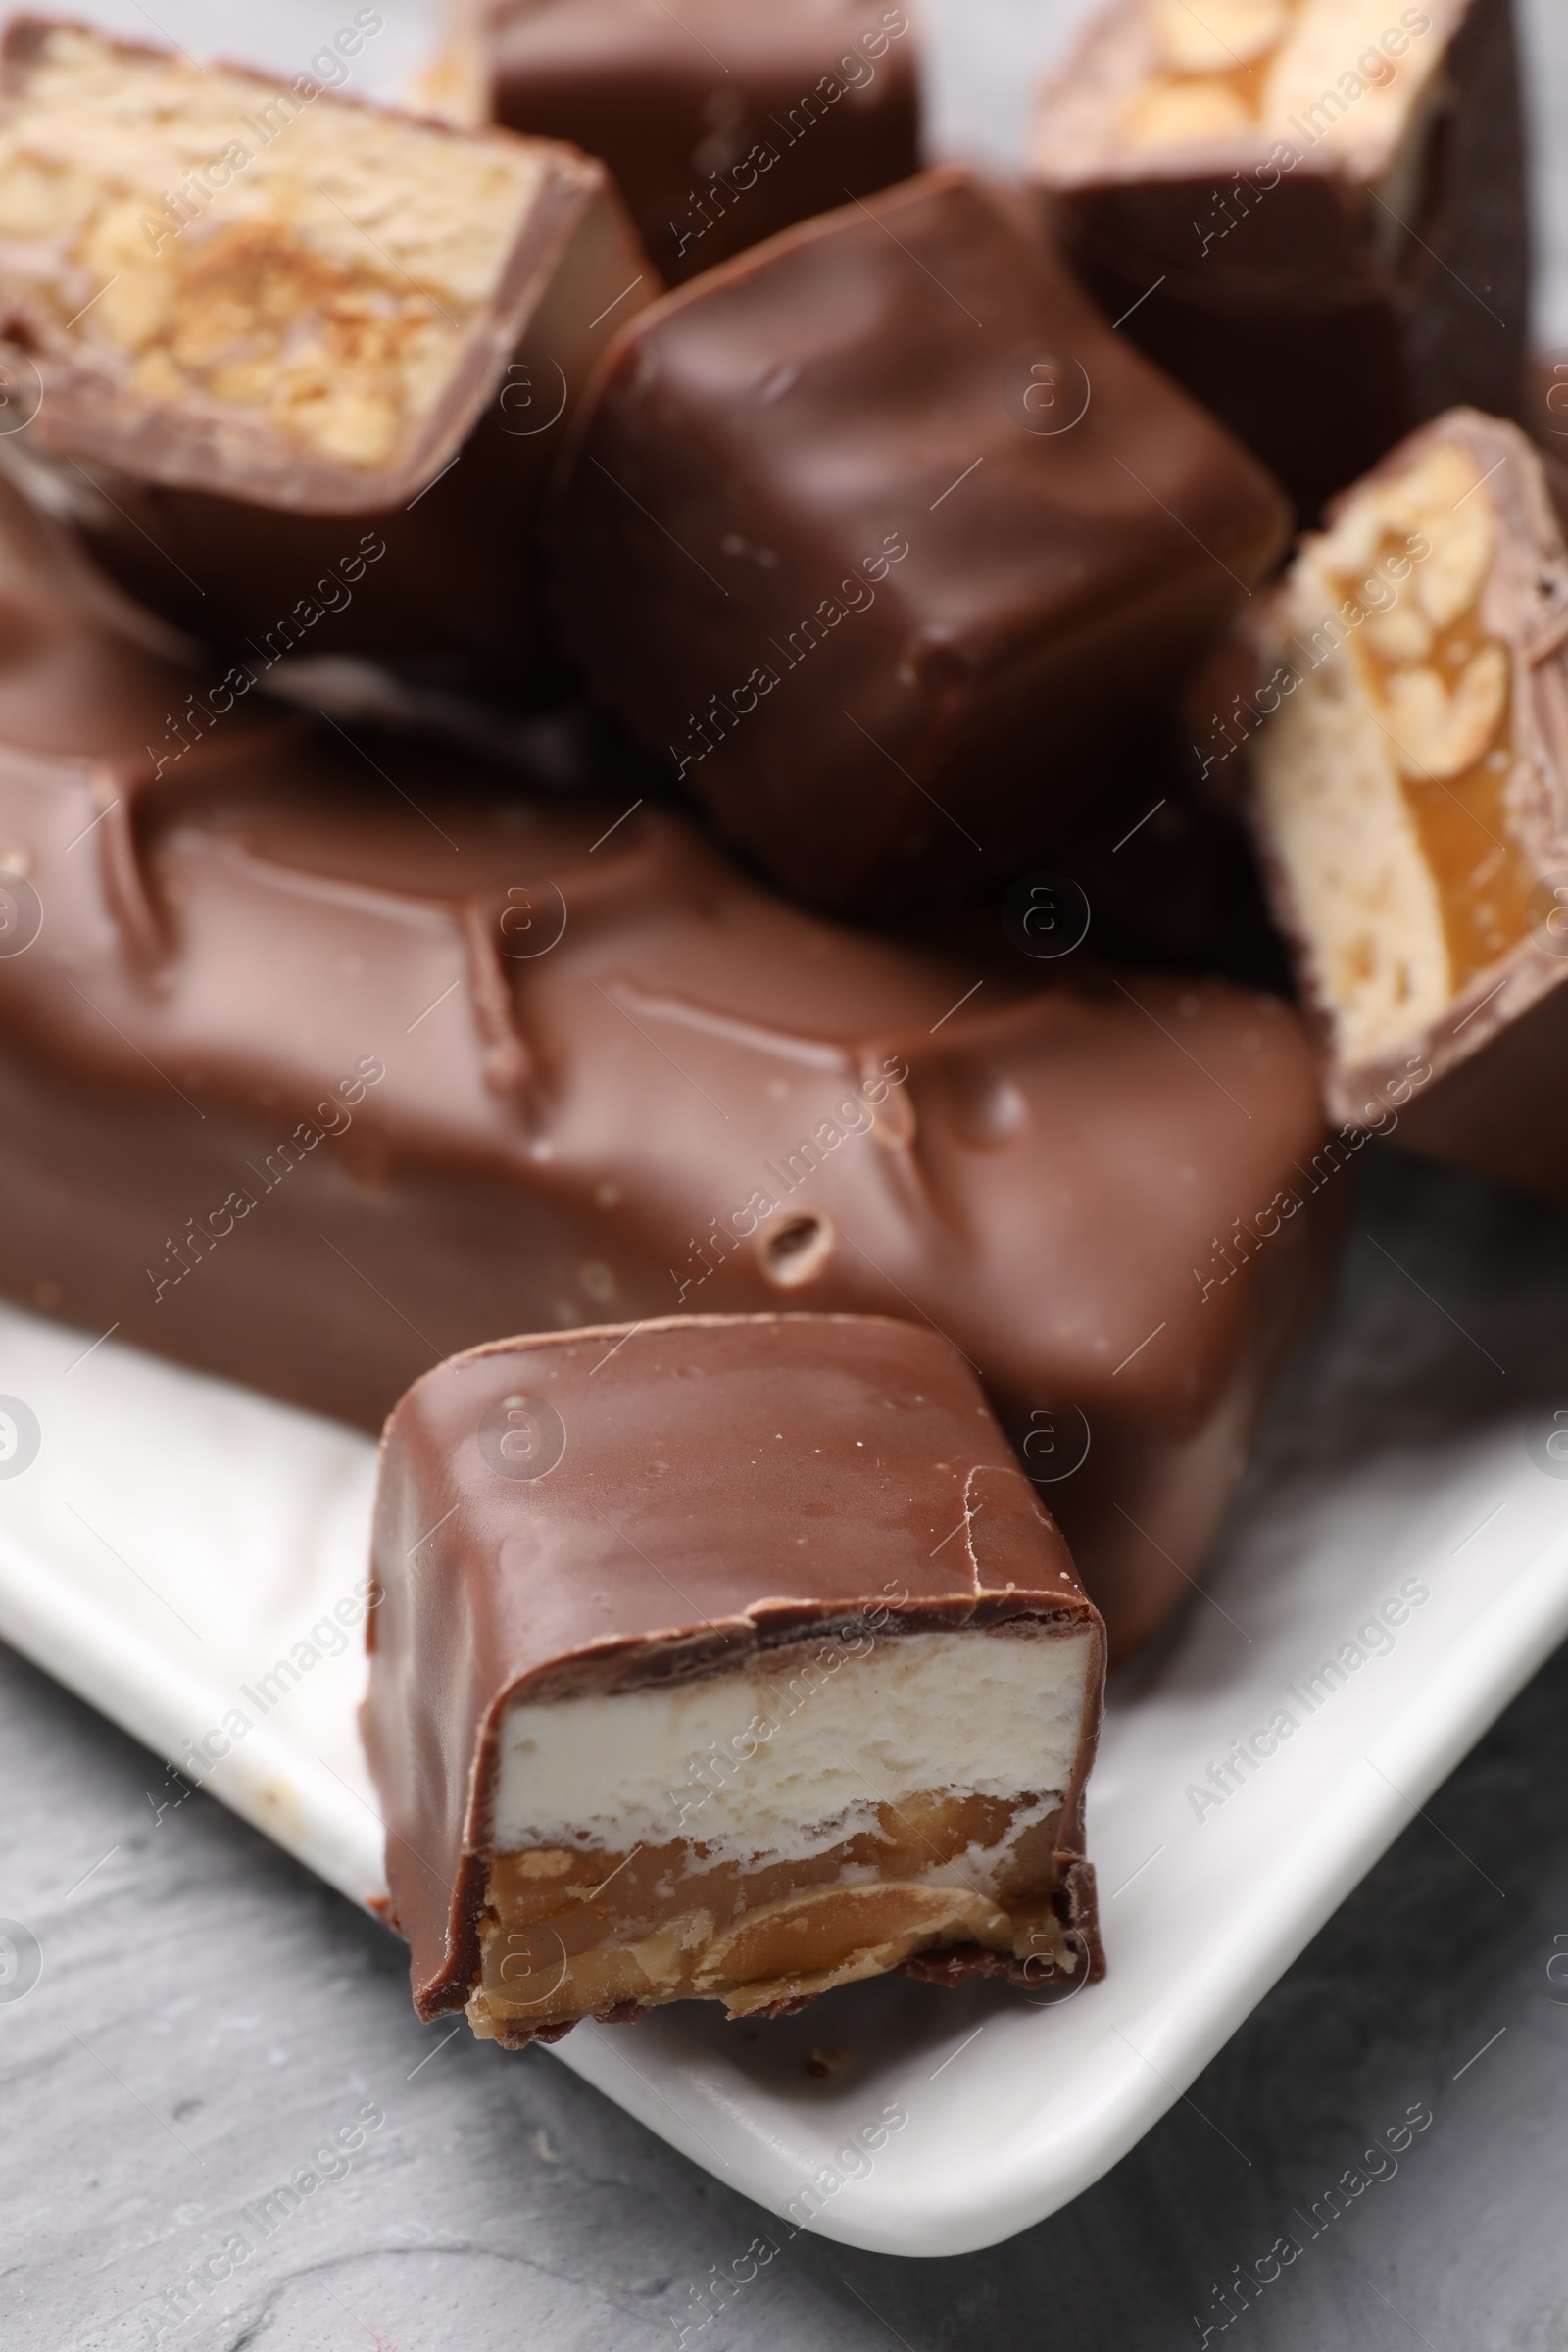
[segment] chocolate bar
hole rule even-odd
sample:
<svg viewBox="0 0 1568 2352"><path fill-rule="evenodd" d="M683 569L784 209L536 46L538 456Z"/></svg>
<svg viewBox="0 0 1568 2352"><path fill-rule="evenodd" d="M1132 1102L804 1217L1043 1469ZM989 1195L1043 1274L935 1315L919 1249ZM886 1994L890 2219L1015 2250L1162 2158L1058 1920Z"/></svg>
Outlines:
<svg viewBox="0 0 1568 2352"><path fill-rule="evenodd" d="M1257 829L1281 922L1296 946L1301 984L1325 1043L1329 1112L1351 1130L1396 1133L1408 1147L1568 1200L1568 559L1539 457L1518 427L1460 410L1421 429L1333 510L1329 530L1306 541L1264 630L1262 679L1251 705L1265 719L1251 746Z"/></svg>
<svg viewBox="0 0 1568 2352"><path fill-rule="evenodd" d="M831 1987L902 1968L952 1984L985 1972L1048 1991L1069 1992L1104 1973L1082 1815L1104 1684L1103 1628L962 1357L933 1333L882 1318L777 1314L677 1318L494 1343L429 1371L400 1403L386 1429L376 1511L367 1747L384 1809L393 1920L411 1944L415 2004L423 2019L464 2008L475 2034L511 2046L557 2038L588 2015L618 2023L679 1998L724 2000L731 2017L792 2012Z"/></svg>
<svg viewBox="0 0 1568 2352"><path fill-rule="evenodd" d="M74 1322L371 1428L431 1363L499 1332L784 1305L898 1315L940 1330L974 1362L1063 1526L1120 1648L1185 1593L1231 1491L1263 1392L1322 1283L1320 1226L1287 1198L1321 1132L1315 1069L1303 1031L1278 1000L1201 982L1099 972L1041 958L1049 907L1034 883L1007 915L1013 977L827 925L745 881L677 819L635 803L515 797L515 784L447 751L275 717L259 726L231 679L191 696L147 748L130 739L148 712L128 698L118 741L82 757L0 745L0 1121L7 1139L0 1292ZM53 660L19 595L6 613L17 665Z"/></svg>
<svg viewBox="0 0 1568 2352"><path fill-rule="evenodd" d="M0 452L11 476L74 524L109 573L133 596L196 638L267 660L366 654L445 678L472 673L523 693L537 667L538 590L530 522L583 378L612 330L659 287L601 166L567 149L496 131L468 134L341 98L304 78L282 85L233 68L197 69L180 55L121 45L85 28L23 18L9 25L0 62L0 314L24 403Z"/></svg>
<svg viewBox="0 0 1568 2352"><path fill-rule="evenodd" d="M1288 530L1283 497L1251 458L1110 330L1045 244L1027 206L953 168L800 226L662 301L621 333L591 393L553 542L560 627L593 687L738 843L802 898L880 912L897 898L963 890L1058 843L1084 815L1119 754L1275 562Z"/></svg>
<svg viewBox="0 0 1568 2352"><path fill-rule="evenodd" d="M654 263L671 284L685 279L800 220L912 175L920 162L915 31L907 8L881 0L682 0L678 9L651 8L634 0L456 0L452 37L434 77L439 88L469 119L492 119L517 131L570 142L609 164Z"/></svg>
<svg viewBox="0 0 1568 2352"><path fill-rule="evenodd" d="M1071 61L1045 90L1032 160L1076 267L1123 331L1217 413L1280 476L1307 520L1420 421L1462 402L1511 416L1517 406L1529 313L1530 238L1518 71L1510 0L1225 0L1194 9L1183 0L1115 0L1090 23Z"/></svg>

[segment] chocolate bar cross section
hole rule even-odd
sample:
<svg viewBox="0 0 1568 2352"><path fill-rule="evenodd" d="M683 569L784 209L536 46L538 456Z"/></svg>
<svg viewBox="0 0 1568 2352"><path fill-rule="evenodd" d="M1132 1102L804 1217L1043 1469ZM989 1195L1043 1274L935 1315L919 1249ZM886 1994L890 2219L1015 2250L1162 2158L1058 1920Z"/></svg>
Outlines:
<svg viewBox="0 0 1568 2352"><path fill-rule="evenodd" d="M1257 833L1281 924L1295 945L1303 994L1325 1041L1329 1109L1352 1128L1394 1132L1412 1147L1561 1200L1568 1195L1568 553L1540 455L1515 425L1459 409L1420 430L1332 509L1328 530L1308 537L1263 622L1261 675L1250 702L1265 720L1251 747Z"/></svg>
<svg viewBox="0 0 1568 2352"><path fill-rule="evenodd" d="M19 399L37 402L0 453L12 475L72 519L120 585L196 639L261 654L362 655L439 675L492 674L517 692L538 656L532 519L581 384L612 332L660 287L601 165L571 148L495 130L464 132L321 89L113 41L80 25L16 19L0 51L0 310Z"/></svg>
<svg viewBox="0 0 1568 2352"><path fill-rule="evenodd" d="M1461 402L1508 416L1518 403L1530 304L1530 244L1519 68L1509 0L1112 0L1088 22L1074 54L1044 90L1032 159L1074 267L1132 339L1233 428L1286 484L1307 522L1417 422Z"/></svg>
<svg viewBox="0 0 1568 2352"><path fill-rule="evenodd" d="M981 1970L1041 1989L1072 1990L1102 1972L1091 1871L1083 1856L1082 1797L1102 1703L1103 1629L966 1364L936 1335L873 1316L690 1317L499 1342L447 1362L416 1384L387 1424L377 1505L367 1744L384 1808L393 1918L411 1944L415 2003L424 2018L464 2007L476 2034L512 2045L557 2037L583 2016L624 2020L680 1997L724 2000L732 2016L784 2012L834 1986L903 1967L954 1984Z"/></svg>

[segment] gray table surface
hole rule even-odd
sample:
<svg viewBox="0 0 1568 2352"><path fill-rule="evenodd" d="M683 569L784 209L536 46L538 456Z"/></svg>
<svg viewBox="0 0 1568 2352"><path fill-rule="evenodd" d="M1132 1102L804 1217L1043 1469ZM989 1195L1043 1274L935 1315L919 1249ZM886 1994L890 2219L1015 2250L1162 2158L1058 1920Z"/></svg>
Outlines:
<svg viewBox="0 0 1568 2352"><path fill-rule="evenodd" d="M1162 2124L1100 2185L1038 2229L987 2253L921 2264L864 2255L796 2235L681 2158L538 2050L512 2057L415 2022L397 1942L200 1793L184 1797L150 1755L23 1662L0 1649L0 1912L35 1936L42 1972L0 1979L0 2347L5 2352L575 2352L576 2347L942 2352L993 2340L1148 2352L1231 2338L1262 2352L1352 2345L1360 2352L1556 2352L1568 2336L1568 1652L1551 1661ZM1075 0L944 0L935 17L945 141L1004 160L1021 122L1024 62L1050 54ZM1549 1301L1568 1298L1568 1223L1478 1188L1439 1199L1457 1250L1494 1253L1499 1331L1532 1297L1536 1389L1568 1375ZM217 6L210 0L105 0L87 12L131 30L298 69L342 18L329 0ZM1568 41L1563 0L1529 0L1544 221L1538 316L1544 340L1568 336ZM421 9L390 5L379 81L405 73L421 42ZM1396 1220L1407 1187L1440 1181L1384 1169L1372 1186L1372 1209ZM1412 2111L1432 2120L1394 2157L1387 2136ZM291 2212L264 2201L309 2174ZM1283 2235L1302 2249L1282 2269L1267 2256Z"/></svg>

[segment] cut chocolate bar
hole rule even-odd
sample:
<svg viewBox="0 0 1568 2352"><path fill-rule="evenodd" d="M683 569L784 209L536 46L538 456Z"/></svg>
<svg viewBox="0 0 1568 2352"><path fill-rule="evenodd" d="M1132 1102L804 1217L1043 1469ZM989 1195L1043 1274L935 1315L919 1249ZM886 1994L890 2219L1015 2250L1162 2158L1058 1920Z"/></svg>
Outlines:
<svg viewBox="0 0 1568 2352"><path fill-rule="evenodd" d="M1333 510L1330 529L1306 541L1265 629L1263 683L1253 703L1267 717L1252 746L1256 821L1280 919L1296 946L1303 988L1325 1036L1329 1109L1348 1125L1395 1130L1412 1147L1568 1199L1568 557L1536 452L1516 426L1460 410L1422 429Z"/></svg>
<svg viewBox="0 0 1568 2352"><path fill-rule="evenodd" d="M454 0L452 35L431 86L468 119L488 117L520 132L565 140L604 160L613 172L651 256L670 283L684 279L797 221L903 179L918 170L919 114L915 36L908 9L880 0L684 0L673 10L629 0Z"/></svg>
<svg viewBox="0 0 1568 2352"><path fill-rule="evenodd" d="M1125 331L1227 421L1284 481L1307 520L1419 421L1462 401L1509 415L1517 404L1529 314L1530 249L1518 72L1509 0L1115 0L1091 22L1072 60L1046 89L1032 159L1080 271Z"/></svg>
<svg viewBox="0 0 1568 2352"><path fill-rule="evenodd" d="M1064 1526L1119 1648L1131 1644L1188 1590L1236 1480L1262 1395L1322 1281L1315 1221L1293 1204L1321 1129L1314 1063L1298 1020L1278 1000L1200 982L1090 973L1042 993L1057 966L1034 960L1037 903L1011 936L1012 975L859 936L808 915L744 880L675 819L633 805L534 800L453 754L248 714L231 678L185 698L140 747L179 671L106 680L90 730L7 713L78 685L86 660L17 587L0 606L0 971L1 1291L20 1301L371 1428L431 1362L501 1331L784 1304L901 1315L941 1329L974 1361Z"/></svg>
<svg viewBox="0 0 1568 2352"><path fill-rule="evenodd" d="M1092 1871L1083 1858L1083 1793L1102 1705L1103 1629L964 1360L936 1334L880 1318L765 1314L680 1318L497 1343L441 1365L416 1384L387 1424L376 1513L367 1746L384 1808L393 1918L411 1944L415 2004L425 2019L464 2006L476 2034L515 2047L593 2015L618 2022L681 1997L724 2000L731 2015L780 2014L834 1986L903 1967L953 1984L981 1971L1064 1993L1102 1974Z"/></svg>
<svg viewBox="0 0 1568 2352"><path fill-rule="evenodd" d="M1048 249L1025 206L959 170L946 170L790 231L662 301L622 333L592 393L555 541L561 627L591 682L646 746L662 753L725 832L808 901L876 909L917 892L959 891L1060 841L1083 813L1118 754L1271 565L1287 536L1283 498L1255 462L1110 329Z"/></svg>
<svg viewBox="0 0 1568 2352"><path fill-rule="evenodd" d="M575 397L603 342L659 285L599 165L567 149L496 131L468 134L337 97L304 79L280 85L233 68L199 70L180 55L119 45L85 28L24 19L8 27L0 70L0 320L38 404L24 429L0 440L11 473L75 522L110 572L134 595L198 638L264 653L369 654L448 675L469 668L523 682L538 615L530 522Z"/></svg>

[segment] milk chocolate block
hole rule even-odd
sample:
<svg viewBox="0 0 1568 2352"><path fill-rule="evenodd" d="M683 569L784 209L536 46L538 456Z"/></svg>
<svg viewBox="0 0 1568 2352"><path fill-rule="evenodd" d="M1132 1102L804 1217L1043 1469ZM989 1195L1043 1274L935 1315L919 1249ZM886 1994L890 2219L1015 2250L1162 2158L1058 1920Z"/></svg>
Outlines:
<svg viewBox="0 0 1568 2352"><path fill-rule="evenodd" d="M682 1997L725 2001L731 2016L786 2013L836 1985L902 1968L954 1984L980 1971L1066 1992L1103 1974L1082 1803L1102 1703L1103 1628L965 1362L935 1333L880 1318L772 1314L686 1317L493 1343L429 1371L400 1403L385 1431L373 1543L375 1592L365 1738L386 1818L388 1882L421 2017L464 2007L476 2035L512 2046L558 2037L587 2015L617 2023Z"/></svg>
<svg viewBox="0 0 1568 2352"><path fill-rule="evenodd" d="M1516 426L1460 410L1420 430L1336 508L1327 533L1307 540L1270 619L1258 707L1269 715L1253 746L1257 823L1281 922L1297 945L1301 985L1324 1038L1331 1115L1354 1126L1397 1128L1401 1143L1560 1199L1568 1199L1568 557L1537 454Z"/></svg>
<svg viewBox="0 0 1568 2352"><path fill-rule="evenodd" d="M955 168L802 225L667 297L622 332L591 393L555 542L562 631L596 689L741 844L795 892L822 906L882 909L901 895L963 888L1061 840L1124 747L1273 563L1288 529L1282 495L1245 451L1109 328L1052 253L1024 204Z"/></svg>
<svg viewBox="0 0 1568 2352"><path fill-rule="evenodd" d="M112 576L193 637L263 654L368 655L444 675L474 668L514 684L527 676L537 613L531 518L578 389L609 333L658 286L601 166L568 149L497 131L468 134L338 97L304 79L281 85L233 68L200 71L178 54L122 46L81 27L23 19L9 26L0 65L0 319L37 412L0 449L14 477L74 521Z"/></svg>
<svg viewBox="0 0 1568 2352"><path fill-rule="evenodd" d="M801 1307L891 1314L939 1330L972 1360L1039 1480L1122 1647L1186 1592L1235 1482L1268 1379L1315 1298L1323 1270L1314 1221L1277 1202L1321 1133L1315 1065L1297 1018L1275 999L1198 982L1103 974L1047 989L1026 929L1009 979L823 923L742 879L674 818L624 802L526 801L457 756L278 720L270 740L208 695L209 724L181 751L84 757L0 749L0 865L9 912L0 962L0 1291L70 1320L371 1428L430 1364L490 1335L698 1311Z"/></svg>
<svg viewBox="0 0 1568 2352"><path fill-rule="evenodd" d="M919 169L919 116L915 36L909 9L881 0L685 0L671 11L634 0L458 0L452 43L440 76L469 109L524 133L569 141L610 165L655 265L670 282L682 280L806 218L904 179Z"/></svg>
<svg viewBox="0 0 1568 2352"><path fill-rule="evenodd" d="M1220 0L1195 9L1182 0L1115 0L1091 22L1071 62L1045 91L1032 157L1078 270L1122 329L1218 414L1280 475L1307 520L1416 424L1460 402L1513 415L1528 331L1530 250L1519 83L1510 0Z"/></svg>

